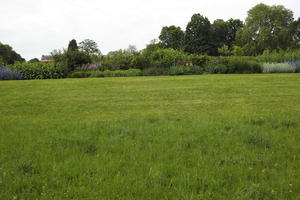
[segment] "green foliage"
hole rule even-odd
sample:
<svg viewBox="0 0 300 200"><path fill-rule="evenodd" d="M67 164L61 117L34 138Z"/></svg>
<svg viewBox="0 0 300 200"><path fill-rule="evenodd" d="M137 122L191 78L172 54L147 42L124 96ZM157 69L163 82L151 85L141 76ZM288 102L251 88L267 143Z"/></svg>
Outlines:
<svg viewBox="0 0 300 200"><path fill-rule="evenodd" d="M170 48L174 49L181 50L183 49L184 39L184 33L181 29L180 27L172 26L166 26L162 28L159 38L164 48Z"/></svg>
<svg viewBox="0 0 300 200"><path fill-rule="evenodd" d="M203 55L192 54L188 56L188 63L189 61L192 65L197 66L204 66L208 63L206 62L209 62L209 56Z"/></svg>
<svg viewBox="0 0 300 200"><path fill-rule="evenodd" d="M85 40L79 43L79 48L80 50L92 55L101 55L101 52L98 47L98 44L94 41L90 39L85 39Z"/></svg>
<svg viewBox="0 0 300 200"><path fill-rule="evenodd" d="M14 65L10 65L9 67L14 70L16 70L22 75L23 79L53 79L64 78L66 74L66 70L65 66L61 63L43 63L40 62L36 63L15 63Z"/></svg>
<svg viewBox="0 0 300 200"><path fill-rule="evenodd" d="M108 70L102 71L92 71L90 77L125 77L138 76L142 75L142 73L140 69L130 69L126 70L118 70L112 71Z"/></svg>
<svg viewBox="0 0 300 200"><path fill-rule="evenodd" d="M65 65L69 73L70 72L76 70L76 68L80 68L81 66L85 64L92 63L92 59L91 55L85 52L81 51L69 51L61 52L60 51L52 53L52 55L56 63L61 63Z"/></svg>
<svg viewBox="0 0 300 200"><path fill-rule="evenodd" d="M292 50L284 51L285 50L275 51L265 50L262 55L258 56L257 59L261 62L273 62L277 63L284 62L300 60L300 49L296 50Z"/></svg>
<svg viewBox="0 0 300 200"><path fill-rule="evenodd" d="M209 73L216 73L235 74L254 73L260 73L262 72L262 68L260 64L256 61L253 59L246 57L220 57L220 58L216 60L211 62L205 67L205 71Z"/></svg>
<svg viewBox="0 0 300 200"><path fill-rule="evenodd" d="M79 48L78 47L77 43L75 39L73 39L69 42L67 50L70 51L78 51Z"/></svg>
<svg viewBox="0 0 300 200"><path fill-rule="evenodd" d="M295 21L291 23L289 28L289 32L292 38L293 42L291 45L291 48L300 48L300 18L299 16L298 20Z"/></svg>
<svg viewBox="0 0 300 200"><path fill-rule="evenodd" d="M289 28L293 20L293 11L289 10L282 6L269 6L261 3L257 5L248 11L248 16L244 27L238 31L237 36L237 40L238 44L242 46L245 51L246 55L257 55L262 54L264 50L269 49L273 50L286 49L290 46L293 39L289 32Z"/></svg>
<svg viewBox="0 0 300 200"><path fill-rule="evenodd" d="M262 72L265 73L295 73L296 71L296 66L286 63L264 63L262 66Z"/></svg>
<svg viewBox="0 0 300 200"><path fill-rule="evenodd" d="M206 73L215 74L226 74L228 70L227 71L227 66L225 64L217 62L210 62L205 66L204 70Z"/></svg>
<svg viewBox="0 0 300 200"><path fill-rule="evenodd" d="M218 53L223 56L228 56L232 53L231 52L227 45L223 45L222 47L218 48Z"/></svg>
<svg viewBox="0 0 300 200"><path fill-rule="evenodd" d="M2 66L6 64L2 56L0 56L0 66Z"/></svg>
<svg viewBox="0 0 300 200"><path fill-rule="evenodd" d="M110 70L117 70L121 69L122 70L126 70L132 68L136 68L138 64L139 60L138 62L137 56L140 54L138 52L125 50L119 50L117 51L109 52L107 56L103 57L102 62L102 66Z"/></svg>
<svg viewBox="0 0 300 200"><path fill-rule="evenodd" d="M199 14L194 14L191 19L186 28L185 35L185 51L189 53L200 54L211 54L213 53L212 42L212 33L211 24L208 18L203 16Z"/></svg>
<svg viewBox="0 0 300 200"><path fill-rule="evenodd" d="M14 51L12 47L6 44L2 44L0 41L0 64L6 65L9 64L14 64L16 62L23 62L26 60L19 55L19 54Z"/></svg>
<svg viewBox="0 0 300 200"><path fill-rule="evenodd" d="M37 58L32 58L34 59L31 59L27 62L34 63L39 62L41 61Z"/></svg>
<svg viewBox="0 0 300 200"><path fill-rule="evenodd" d="M233 45L231 52L232 55L235 56L244 56L244 52L243 48L239 47L240 46Z"/></svg>
<svg viewBox="0 0 300 200"><path fill-rule="evenodd" d="M172 66L169 70L169 75L181 75L198 74L202 74L203 72L203 67L199 66L193 66L179 65L175 65L177 66Z"/></svg>
<svg viewBox="0 0 300 200"><path fill-rule="evenodd" d="M169 75L185 75L190 73L190 70L189 66L181 65L175 65L177 66L172 66L169 70Z"/></svg>
<svg viewBox="0 0 300 200"><path fill-rule="evenodd" d="M146 68L142 70L142 75L145 76L153 76L168 75L169 73L169 69L161 68L149 67L151 68Z"/></svg>
<svg viewBox="0 0 300 200"><path fill-rule="evenodd" d="M68 74L68 78L87 78L91 76L94 71L73 71L75 72L70 72L72 73Z"/></svg>
<svg viewBox="0 0 300 200"><path fill-rule="evenodd" d="M188 58L187 54L186 54L183 52L172 49L159 49L150 53L149 57L150 61L149 66L150 67L162 68L167 69L174 65L181 64L185 62Z"/></svg>
<svg viewBox="0 0 300 200"><path fill-rule="evenodd" d="M67 51L69 52L65 52L64 56L63 54L64 60L64 64L65 62L67 66L69 71L73 71L74 70L82 65L87 64L92 62L92 58L88 53L80 51Z"/></svg>

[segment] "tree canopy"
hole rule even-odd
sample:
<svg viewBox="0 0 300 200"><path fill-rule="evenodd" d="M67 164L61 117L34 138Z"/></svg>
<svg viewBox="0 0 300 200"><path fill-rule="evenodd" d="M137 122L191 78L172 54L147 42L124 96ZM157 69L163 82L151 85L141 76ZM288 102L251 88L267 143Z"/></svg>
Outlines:
<svg viewBox="0 0 300 200"><path fill-rule="evenodd" d="M269 6L261 3L257 5L248 11L248 15L246 19L244 27L238 31L237 36L237 41L244 49L248 55L254 55L261 54L265 49L273 50L286 49L290 46L292 42L292 38L289 32L290 26L293 22L293 12L290 10L282 6Z"/></svg>
<svg viewBox="0 0 300 200"><path fill-rule="evenodd" d="M79 43L79 48L80 50L93 55L101 55L101 52L98 47L98 44L94 41L90 39L87 39L83 40L83 41Z"/></svg>
<svg viewBox="0 0 300 200"><path fill-rule="evenodd" d="M170 48L179 50L183 49L184 39L184 31L182 31L180 27L177 27L173 25L174 26L166 26L162 28L159 38L164 48Z"/></svg>
<svg viewBox="0 0 300 200"><path fill-rule="evenodd" d="M69 42L68 47L68 51L77 51L79 49L77 43L75 39L73 39Z"/></svg>
<svg viewBox="0 0 300 200"><path fill-rule="evenodd" d="M0 41L0 60L1 64L14 64L16 62L24 62L25 60L25 59L21 57L21 55L15 52L12 47L6 44L2 44Z"/></svg>
<svg viewBox="0 0 300 200"><path fill-rule="evenodd" d="M184 39L185 45L185 51L189 53L202 54L209 54L212 52L212 48L211 41L212 40L211 35L212 31L211 30L211 24L208 18L203 16L200 14L194 14L191 19L186 28L185 35L185 41Z"/></svg>

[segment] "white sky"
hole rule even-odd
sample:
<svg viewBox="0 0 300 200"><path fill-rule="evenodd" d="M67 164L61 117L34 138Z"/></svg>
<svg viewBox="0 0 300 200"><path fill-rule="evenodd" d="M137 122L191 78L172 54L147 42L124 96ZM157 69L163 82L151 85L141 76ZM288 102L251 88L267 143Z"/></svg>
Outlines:
<svg viewBox="0 0 300 200"><path fill-rule="evenodd" d="M196 13L199 13L209 18L211 22L216 19L222 19L237 18L243 20L246 18L248 10L260 2L270 5L283 5L294 12L294 17L298 18L300 14L299 0L195 0L175 1L177 0L109 0L105 1L101 0L0 0L0 42L11 45L23 58L30 59L36 57L40 59L42 54L47 54L55 49L59 49L66 48L70 40L74 38L78 43L83 40L88 38L97 42L102 53L105 54L110 51L126 48L130 45L135 45L138 49L142 49L151 40L158 37L162 26L174 25L179 26L184 30L192 15Z"/></svg>

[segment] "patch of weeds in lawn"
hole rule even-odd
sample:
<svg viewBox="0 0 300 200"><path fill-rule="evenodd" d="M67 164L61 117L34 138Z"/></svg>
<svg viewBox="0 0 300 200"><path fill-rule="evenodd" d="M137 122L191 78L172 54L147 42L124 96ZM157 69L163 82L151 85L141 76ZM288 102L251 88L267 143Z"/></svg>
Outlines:
<svg viewBox="0 0 300 200"><path fill-rule="evenodd" d="M252 119L251 121L250 119L250 124L257 126L262 126L266 124L266 120L264 119Z"/></svg>
<svg viewBox="0 0 300 200"><path fill-rule="evenodd" d="M261 135L257 134L253 134L246 136L245 143L248 145L261 148L265 148L267 149L271 148L271 141L265 137Z"/></svg>
<svg viewBox="0 0 300 200"><path fill-rule="evenodd" d="M297 122L292 121L288 120L287 121L283 121L281 124L281 126L288 129L291 128L296 128L298 126Z"/></svg>
<svg viewBox="0 0 300 200"><path fill-rule="evenodd" d="M271 191L267 191L267 190L263 185L254 183L247 186L246 186L236 193L236 199L242 200L243 199L268 200L274 199L271 193Z"/></svg>
<svg viewBox="0 0 300 200"><path fill-rule="evenodd" d="M17 167L17 171L22 174L24 175L28 175L39 174L40 171L39 171L38 167L34 165L32 161L28 160L30 161L24 161L20 163Z"/></svg>

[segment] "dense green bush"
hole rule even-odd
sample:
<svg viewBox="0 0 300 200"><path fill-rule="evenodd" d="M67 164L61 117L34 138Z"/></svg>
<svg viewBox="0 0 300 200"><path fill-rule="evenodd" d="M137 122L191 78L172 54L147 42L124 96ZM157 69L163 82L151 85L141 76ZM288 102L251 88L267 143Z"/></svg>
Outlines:
<svg viewBox="0 0 300 200"><path fill-rule="evenodd" d="M207 73L214 74L223 74L227 73L227 69L226 65L221 63L215 62L209 62L205 67L204 71Z"/></svg>
<svg viewBox="0 0 300 200"><path fill-rule="evenodd" d="M63 78L66 76L66 72L67 70L64 64L60 63L43 63L39 62L35 63L27 63L23 62L25 63L15 63L14 65L10 65L9 68L13 69L11 70L16 70L22 75L23 79L54 79Z"/></svg>
<svg viewBox="0 0 300 200"><path fill-rule="evenodd" d="M113 71L109 70L101 71L92 71L90 77L125 77L138 76L142 75L141 70L139 69L131 69L127 70L117 70Z"/></svg>
<svg viewBox="0 0 300 200"><path fill-rule="evenodd" d="M145 76L155 76L164 75L168 75L169 73L169 69L159 68L152 67L150 68L146 68L142 70L142 75Z"/></svg>
<svg viewBox="0 0 300 200"><path fill-rule="evenodd" d="M172 66L177 65L185 64L185 63L188 59L188 55L183 52L177 50L171 49L160 49L153 51L150 55L150 67L152 67L168 69Z"/></svg>
<svg viewBox="0 0 300 200"><path fill-rule="evenodd" d="M95 71L75 71L73 72L68 75L68 78L87 78L91 76L91 74Z"/></svg>
<svg viewBox="0 0 300 200"><path fill-rule="evenodd" d="M92 56L85 52L81 51L66 51L64 52L59 52L53 55L54 58L56 63L63 63L68 71L69 72L71 72L75 70L85 64L91 63L93 62L92 57Z"/></svg>
<svg viewBox="0 0 300 200"><path fill-rule="evenodd" d="M232 56L234 57L221 57L215 60L208 63L205 68L205 71L209 73L220 73L231 74L238 73L236 74L251 73L260 73L262 72L262 68L260 64L256 61L250 57L236 57Z"/></svg>
<svg viewBox="0 0 300 200"><path fill-rule="evenodd" d="M175 65L177 66L172 66L169 70L169 75L185 75L190 73L190 68L189 66L181 65Z"/></svg>
<svg viewBox="0 0 300 200"><path fill-rule="evenodd" d="M177 66L172 66L169 70L169 75L180 75L197 74L202 74L203 72L203 68L199 66L193 66L179 65L175 65Z"/></svg>
<svg viewBox="0 0 300 200"><path fill-rule="evenodd" d="M272 52L268 50L265 50L262 55L258 56L257 58L260 62L273 63L278 63L292 61L296 60L300 60L300 49L296 50L290 50L286 51L280 50L282 51L274 51Z"/></svg>
<svg viewBox="0 0 300 200"><path fill-rule="evenodd" d="M192 54L193 55L189 55L188 59L191 64L195 66L204 66L208 63L209 59L209 56L204 55L200 55Z"/></svg>
<svg viewBox="0 0 300 200"><path fill-rule="evenodd" d="M102 62L102 66L104 66L104 69L113 70L117 70L121 69L122 70L126 70L130 68L135 67L132 63L134 58L134 55L127 52L128 51L123 50L119 50L119 51L110 52L107 56L103 57Z"/></svg>
<svg viewBox="0 0 300 200"><path fill-rule="evenodd" d="M262 65L263 73L292 73L296 72L296 66L286 63L265 63Z"/></svg>

